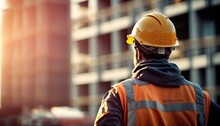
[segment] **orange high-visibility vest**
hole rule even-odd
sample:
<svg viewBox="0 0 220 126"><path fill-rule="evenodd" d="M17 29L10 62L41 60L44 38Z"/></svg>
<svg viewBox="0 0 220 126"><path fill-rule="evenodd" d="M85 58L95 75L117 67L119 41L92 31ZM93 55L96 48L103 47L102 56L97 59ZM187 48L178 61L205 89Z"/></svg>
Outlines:
<svg viewBox="0 0 220 126"><path fill-rule="evenodd" d="M202 90L200 86L195 84L191 82L186 81L187 83L182 85L179 87L166 87L156 86L152 84L132 78L124 81L114 86L117 89L121 102L124 113L124 126L206 126L207 124L210 102L210 98L207 92Z"/></svg>

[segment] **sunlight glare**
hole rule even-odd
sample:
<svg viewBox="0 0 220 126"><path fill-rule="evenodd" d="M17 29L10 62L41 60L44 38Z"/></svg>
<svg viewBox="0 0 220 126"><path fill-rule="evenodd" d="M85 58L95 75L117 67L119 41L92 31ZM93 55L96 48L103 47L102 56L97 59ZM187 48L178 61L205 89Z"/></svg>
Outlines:
<svg viewBox="0 0 220 126"><path fill-rule="evenodd" d="M6 8L6 1L5 0L1 0L0 3L0 109L1 107L1 100L2 86L2 67L1 69L2 63L2 23L3 17L2 19L3 15L2 14L4 9Z"/></svg>
<svg viewBox="0 0 220 126"><path fill-rule="evenodd" d="M2 82L1 78L2 76L2 71L1 73L2 69L1 67L2 65L2 12L3 10L1 6L2 5L2 1L1 0L0 7L0 100L1 98L1 94L2 90L1 92ZM1 99L0 101L0 109L1 107Z"/></svg>

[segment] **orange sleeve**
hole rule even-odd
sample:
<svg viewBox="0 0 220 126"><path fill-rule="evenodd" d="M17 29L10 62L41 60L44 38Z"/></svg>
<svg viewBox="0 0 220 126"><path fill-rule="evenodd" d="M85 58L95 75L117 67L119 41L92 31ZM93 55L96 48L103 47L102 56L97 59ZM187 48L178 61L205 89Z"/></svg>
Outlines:
<svg viewBox="0 0 220 126"><path fill-rule="evenodd" d="M117 84L116 84L105 94L103 98L99 109L94 123L94 126L103 125L110 125L108 124L114 125L127 125L125 124L124 124L125 116L124 117L126 111L125 110L127 109L124 109L126 105L127 106L125 103L126 97L127 96L122 94L124 94L124 90L123 85Z"/></svg>
<svg viewBox="0 0 220 126"><path fill-rule="evenodd" d="M114 86L114 88L116 88L119 95L120 99L124 114L123 117L124 115L123 126L127 126L127 121L128 115L127 117L128 114L127 109L128 111L128 107L127 100L126 91L123 85L123 84L120 83Z"/></svg>
<svg viewBox="0 0 220 126"><path fill-rule="evenodd" d="M203 91L204 93L204 100L205 104L204 102L205 108L204 112L205 111L206 118L206 122L208 123L208 119L210 106L211 100L210 96L207 91ZM208 124L206 124L206 125L207 125Z"/></svg>

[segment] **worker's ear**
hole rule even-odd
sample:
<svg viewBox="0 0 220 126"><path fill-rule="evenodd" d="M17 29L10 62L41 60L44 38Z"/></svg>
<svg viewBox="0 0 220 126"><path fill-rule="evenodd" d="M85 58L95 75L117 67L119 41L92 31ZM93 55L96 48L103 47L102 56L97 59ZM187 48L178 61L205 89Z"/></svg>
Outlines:
<svg viewBox="0 0 220 126"><path fill-rule="evenodd" d="M143 60L143 55L138 47L134 49L136 49L136 57L137 63L138 63Z"/></svg>

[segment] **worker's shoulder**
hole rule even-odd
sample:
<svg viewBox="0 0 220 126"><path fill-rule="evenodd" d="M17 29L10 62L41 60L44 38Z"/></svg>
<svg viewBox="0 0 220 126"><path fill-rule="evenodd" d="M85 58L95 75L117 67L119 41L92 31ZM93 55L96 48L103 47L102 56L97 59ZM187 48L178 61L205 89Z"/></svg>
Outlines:
<svg viewBox="0 0 220 126"><path fill-rule="evenodd" d="M123 80L113 85L112 84L112 89L114 89L123 88L123 90L126 86L130 85L130 86L137 83L138 82L140 81L134 78L129 78L124 80ZM143 82L142 81L142 83L143 83Z"/></svg>
<svg viewBox="0 0 220 126"><path fill-rule="evenodd" d="M202 90L201 86L199 85L201 84L195 83L194 82L184 79L182 86L183 85L187 85L192 86L196 89L198 89Z"/></svg>
<svg viewBox="0 0 220 126"><path fill-rule="evenodd" d="M132 85L137 84L141 85L150 84L146 81L144 81L134 78L131 78L124 80L120 82L120 84L125 85Z"/></svg>

